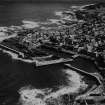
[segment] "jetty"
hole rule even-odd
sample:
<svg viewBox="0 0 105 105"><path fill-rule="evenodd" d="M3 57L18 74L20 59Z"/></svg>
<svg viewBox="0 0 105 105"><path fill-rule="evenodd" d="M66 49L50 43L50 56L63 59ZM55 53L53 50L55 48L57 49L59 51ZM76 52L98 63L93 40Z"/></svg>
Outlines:
<svg viewBox="0 0 105 105"><path fill-rule="evenodd" d="M49 65L62 63L66 63L72 61L72 59L66 59L60 58L60 59L48 61L45 61L35 60L36 64L37 67L42 66Z"/></svg>
<svg viewBox="0 0 105 105"><path fill-rule="evenodd" d="M102 84L101 78L103 77L99 77L101 76L96 73L90 73L83 70L79 69L75 67L70 64L64 64L73 70L86 74L95 78L96 78L96 79L100 85L101 84Z"/></svg>
<svg viewBox="0 0 105 105"><path fill-rule="evenodd" d="M2 44L0 44L0 48L10 51L14 53L18 54L19 57L24 58L24 53L21 52L14 49Z"/></svg>

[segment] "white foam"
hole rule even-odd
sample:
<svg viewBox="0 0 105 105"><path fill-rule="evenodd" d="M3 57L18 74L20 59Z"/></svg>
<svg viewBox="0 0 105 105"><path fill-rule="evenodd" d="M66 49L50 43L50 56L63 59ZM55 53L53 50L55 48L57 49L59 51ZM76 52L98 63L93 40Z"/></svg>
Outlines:
<svg viewBox="0 0 105 105"><path fill-rule="evenodd" d="M5 32L0 32L0 42L1 42L6 39L12 38L17 36L17 34L15 33L11 35L8 36Z"/></svg>
<svg viewBox="0 0 105 105"><path fill-rule="evenodd" d="M18 30L22 30L22 27L21 26L17 26L11 25L13 26L8 27L8 29L14 31Z"/></svg>
<svg viewBox="0 0 105 105"><path fill-rule="evenodd" d="M63 95L67 94L69 95L71 93L78 93L79 91L79 89L83 89L83 90L87 88L87 83L86 85L84 81L82 81L82 77L77 73L76 72L69 69L66 70L64 70L64 73L67 74L68 82L68 86L60 86L58 90L54 92L51 91L51 89L37 89L33 88L33 89L29 87L23 88L19 90L20 96L20 103L23 105L47 105L47 100L50 100L50 102L54 100L52 99L55 99L59 101L58 98L62 96ZM56 105L55 103L54 105Z"/></svg>
<svg viewBox="0 0 105 105"><path fill-rule="evenodd" d="M50 22L54 24L58 24L60 20L58 19L49 19Z"/></svg>
<svg viewBox="0 0 105 105"><path fill-rule="evenodd" d="M61 19L68 20L73 20L70 16L66 16L63 18Z"/></svg>
<svg viewBox="0 0 105 105"><path fill-rule="evenodd" d="M70 7L73 9L80 9L82 7L80 6L74 6L76 5Z"/></svg>
<svg viewBox="0 0 105 105"><path fill-rule="evenodd" d="M47 21L45 22L39 22L40 25L48 25L52 23L48 21Z"/></svg>
<svg viewBox="0 0 105 105"><path fill-rule="evenodd" d="M86 90L87 85L83 82L80 75L74 71L73 71L69 69L64 72L67 74L68 80L68 86L62 86L64 87L61 86L59 90L56 92L49 94L51 95L46 96L46 98L50 98L51 97L56 98L65 94L76 93L78 93L80 88L84 90L85 88Z"/></svg>
<svg viewBox="0 0 105 105"><path fill-rule="evenodd" d="M7 31L8 27L0 27L0 31L4 31L3 32Z"/></svg>
<svg viewBox="0 0 105 105"><path fill-rule="evenodd" d="M43 26L39 29L46 30L50 30L52 28L50 27L45 27Z"/></svg>
<svg viewBox="0 0 105 105"><path fill-rule="evenodd" d="M29 63L35 63L35 61L28 59L23 59L18 57L18 54L16 54L10 51L5 50L2 50L4 54L5 53L9 54L12 58L12 59L17 60L18 60Z"/></svg>
<svg viewBox="0 0 105 105"><path fill-rule="evenodd" d="M24 88L26 89L22 88L19 93L21 94L20 101L22 105L46 105L43 99L44 93L42 90L36 89L30 89L30 87L28 87ZM43 97L40 97L41 96Z"/></svg>
<svg viewBox="0 0 105 105"><path fill-rule="evenodd" d="M34 28L39 27L39 23L37 22L24 20L22 21L23 25L21 25L25 28Z"/></svg>
<svg viewBox="0 0 105 105"><path fill-rule="evenodd" d="M95 5L93 4L90 4L86 5L81 6L80 10L81 9L83 9L88 6Z"/></svg>
<svg viewBox="0 0 105 105"><path fill-rule="evenodd" d="M62 16L62 13L64 12L60 11L56 11L55 14L57 16Z"/></svg>

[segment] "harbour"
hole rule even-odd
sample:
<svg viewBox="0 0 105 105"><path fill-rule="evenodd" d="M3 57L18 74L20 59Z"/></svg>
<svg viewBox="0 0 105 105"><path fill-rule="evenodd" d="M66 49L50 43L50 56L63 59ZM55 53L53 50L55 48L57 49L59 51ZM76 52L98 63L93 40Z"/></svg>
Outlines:
<svg viewBox="0 0 105 105"><path fill-rule="evenodd" d="M0 77L0 104L3 105L65 105L69 104L74 105L89 105L90 100L94 105L101 102L105 99L104 94L104 48L104 47L104 12L99 10L105 7L104 6L103 3L96 4L90 5L86 5L89 9L85 8L84 3L78 3L73 6L73 4L63 3L44 3L46 4L16 3L10 4L2 4L0 11L2 16L0 14ZM96 7L99 11L94 12ZM94 10L90 11L92 10L94 6ZM82 7L82 9L79 8Z"/></svg>

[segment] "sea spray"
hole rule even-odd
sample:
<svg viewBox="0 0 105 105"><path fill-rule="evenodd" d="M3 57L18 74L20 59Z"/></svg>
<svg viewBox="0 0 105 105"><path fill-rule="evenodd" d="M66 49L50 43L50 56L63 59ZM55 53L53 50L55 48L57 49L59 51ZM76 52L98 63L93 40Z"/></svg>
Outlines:
<svg viewBox="0 0 105 105"><path fill-rule="evenodd" d="M31 86L24 88L21 89L19 93L21 94L20 101L21 104L24 105L46 105L46 104L43 99L44 95L45 95L44 92L44 91L37 89L33 89L29 87Z"/></svg>
<svg viewBox="0 0 105 105"><path fill-rule="evenodd" d="M4 52L2 53L5 53L12 57L12 59L17 60L18 60L29 63L35 63L35 61L29 59L25 59L19 58L18 54L16 54L10 51L0 49Z"/></svg>
<svg viewBox="0 0 105 105"><path fill-rule="evenodd" d="M81 80L82 78L78 73L72 70L68 69L67 70L63 70L65 71L63 72L67 74L68 82L68 86L60 86L58 91L54 92L53 92L49 95L45 97L47 98L52 97L56 98L65 94L75 93L79 93L79 90L80 88L84 90L85 88L86 90L87 84L85 84L85 82Z"/></svg>
<svg viewBox="0 0 105 105"><path fill-rule="evenodd" d="M61 11L57 11L56 10L55 15L58 16L62 17L63 12Z"/></svg>
<svg viewBox="0 0 105 105"><path fill-rule="evenodd" d="M4 32L0 32L0 42L1 42L7 39L16 37L17 35L18 34L14 33L13 34L9 36Z"/></svg>
<svg viewBox="0 0 105 105"><path fill-rule="evenodd" d="M31 21L25 20L22 21L23 25L21 25L25 28L29 28L27 29L34 28L39 27L39 26L38 22Z"/></svg>
<svg viewBox="0 0 105 105"><path fill-rule="evenodd" d="M57 91L52 91L52 89L51 88L47 89L41 89L31 88L30 86L22 88L19 90L20 96L20 100L19 102L23 105L51 105L49 104L53 103L53 105L58 105L56 104L61 102L60 96L61 97L66 94L68 94L79 93L80 87L82 91L83 90L85 90L86 89L88 85L81 79L84 77L79 76L81 75L76 72L72 70L68 69L65 70L63 70L66 75L64 76L67 76L68 79L67 83L68 81L68 85L66 86L59 86Z"/></svg>
<svg viewBox="0 0 105 105"><path fill-rule="evenodd" d="M50 24L54 24L61 25L62 21L63 20L57 19L50 19L48 20L52 23Z"/></svg>

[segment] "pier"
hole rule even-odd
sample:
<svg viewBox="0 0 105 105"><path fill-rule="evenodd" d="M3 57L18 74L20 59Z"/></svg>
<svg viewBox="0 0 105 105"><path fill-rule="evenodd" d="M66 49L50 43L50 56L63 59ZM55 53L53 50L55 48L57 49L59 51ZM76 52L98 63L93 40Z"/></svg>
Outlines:
<svg viewBox="0 0 105 105"><path fill-rule="evenodd" d="M90 73L83 70L77 68L69 64L64 64L73 70L77 71L81 73L83 73L90 76L94 77L98 82L100 84L102 84L101 78L103 77L99 77L101 76L96 73Z"/></svg>
<svg viewBox="0 0 105 105"><path fill-rule="evenodd" d="M2 44L0 44L0 48L10 51L16 54L18 54L18 56L24 58L24 53L21 52L14 49Z"/></svg>

